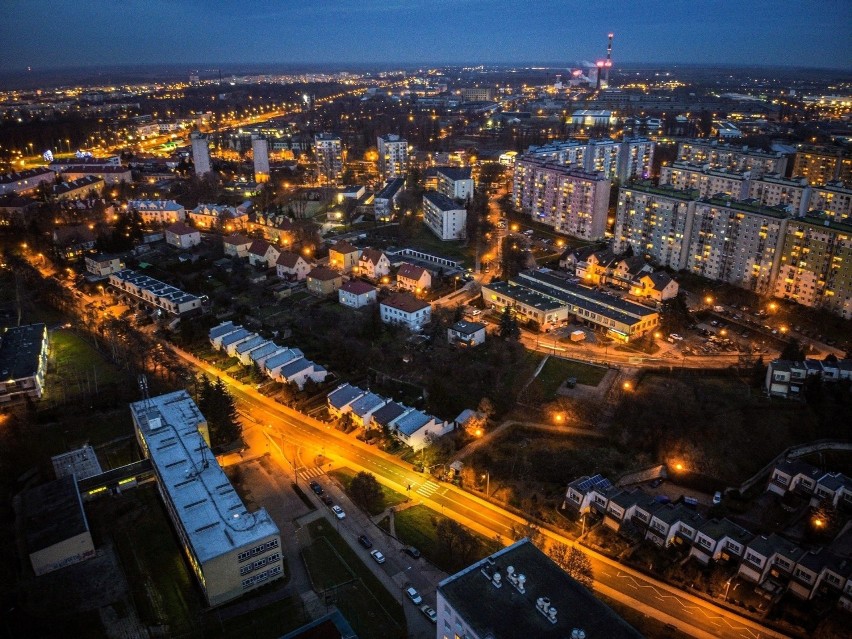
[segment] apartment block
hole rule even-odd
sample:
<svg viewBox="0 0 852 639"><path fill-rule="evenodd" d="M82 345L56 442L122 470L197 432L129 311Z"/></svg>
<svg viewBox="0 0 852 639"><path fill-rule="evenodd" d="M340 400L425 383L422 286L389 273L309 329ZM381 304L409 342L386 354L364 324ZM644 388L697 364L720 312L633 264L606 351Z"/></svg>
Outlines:
<svg viewBox="0 0 852 639"><path fill-rule="evenodd" d="M655 144L651 139L640 138L626 138L621 141L618 164L617 177L620 183L624 184L634 180L644 180L650 177L652 168Z"/></svg>
<svg viewBox="0 0 852 639"><path fill-rule="evenodd" d="M474 190L474 181L472 177L471 169L466 167L454 167L442 166L436 168L437 180L437 191L450 199L466 201L472 199Z"/></svg>
<svg viewBox="0 0 852 639"><path fill-rule="evenodd" d="M591 240L602 238L605 234L611 181L599 174L591 173L527 157L517 159L514 177L513 202L516 208L530 215L533 219L551 226L561 232L584 239Z"/></svg>
<svg viewBox="0 0 852 639"><path fill-rule="evenodd" d="M424 221L427 227L441 240L461 240L466 236L466 220L467 212L464 206L458 204L445 195L435 191L426 191L423 197Z"/></svg>
<svg viewBox="0 0 852 639"><path fill-rule="evenodd" d="M390 134L378 137L377 144L379 158L378 163L379 172L383 179L388 180L405 176L408 166L408 144L406 140L395 134Z"/></svg>
<svg viewBox="0 0 852 639"><path fill-rule="evenodd" d="M786 174L787 157L779 152L769 152L745 146L733 145L715 140L703 139L684 140L679 143L677 160L699 164L709 164L713 167L728 170L751 171L753 178L768 173Z"/></svg>
<svg viewBox="0 0 852 639"><path fill-rule="evenodd" d="M785 231L789 215L782 209L761 206L752 202L710 198L696 202L694 211L686 267L690 272L713 280L722 281L762 294L770 293L780 258L779 246Z"/></svg>
<svg viewBox="0 0 852 639"><path fill-rule="evenodd" d="M838 180L852 186L852 152L842 147L805 145L800 145L797 150L793 167L793 174L805 177L810 184L821 185Z"/></svg>
<svg viewBox="0 0 852 639"><path fill-rule="evenodd" d="M341 181L344 163L343 158L343 147L341 137L330 133L320 133L315 135L314 140L314 149L317 165L318 179L327 184L337 184Z"/></svg>
<svg viewBox="0 0 852 639"><path fill-rule="evenodd" d="M823 186L813 186L810 191L807 211L822 211L826 217L838 222L849 222L852 217L852 188L847 188L843 182L838 180L827 183Z"/></svg>
<svg viewBox="0 0 852 639"><path fill-rule="evenodd" d="M661 167L660 183L679 189L697 190L700 197L705 198L722 195L741 200L748 197L751 174L749 171L715 169L709 164L698 164L676 161L672 165Z"/></svg>
<svg viewBox="0 0 852 639"><path fill-rule="evenodd" d="M594 173L602 173L605 178L625 183L631 180L647 179L650 175L653 159L655 143L647 138L635 137L618 141L607 138L593 139L586 142L574 139L550 143L546 145L529 147L524 156Z"/></svg>
<svg viewBox="0 0 852 639"><path fill-rule="evenodd" d="M648 256L659 265L677 270L685 268L694 211L698 194L697 190L683 190L668 186L655 187L649 183L635 183L620 189L617 203L613 250L617 253L623 253L630 246L635 254Z"/></svg>
<svg viewBox="0 0 852 639"><path fill-rule="evenodd" d="M747 197L765 206L782 207L787 207L791 214L798 216L804 215L806 211L813 208L810 204L812 190L809 186L807 179L802 177L786 178L778 174L766 174L761 177L751 180Z"/></svg>
<svg viewBox="0 0 852 639"><path fill-rule="evenodd" d="M819 214L812 214L801 218L790 220L787 224L780 252L779 268L774 288L774 296L787 299L809 307L825 308L847 319L852 319L852 224L845 222L837 222L833 218Z"/></svg>

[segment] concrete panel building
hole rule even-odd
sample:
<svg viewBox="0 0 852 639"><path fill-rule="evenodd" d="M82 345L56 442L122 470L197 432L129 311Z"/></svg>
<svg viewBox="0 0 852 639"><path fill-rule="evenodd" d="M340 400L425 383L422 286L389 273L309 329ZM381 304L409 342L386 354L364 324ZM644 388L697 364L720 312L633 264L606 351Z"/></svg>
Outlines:
<svg viewBox="0 0 852 639"><path fill-rule="evenodd" d="M268 140L265 137L257 135L252 135L251 139L252 143L253 162L254 172L254 180L257 184L268 182L270 175L269 152Z"/></svg>
<svg viewBox="0 0 852 639"><path fill-rule="evenodd" d="M443 194L436 191L426 191L423 196L424 222L429 229L440 239L445 241L465 239L466 235L466 225L467 213L466 208Z"/></svg>
<svg viewBox="0 0 852 639"><path fill-rule="evenodd" d="M408 144L406 140L395 134L389 134L377 137L378 159L378 167L380 176L386 180L404 177L408 168Z"/></svg>
<svg viewBox="0 0 852 639"><path fill-rule="evenodd" d="M316 157L318 178L322 183L329 185L338 185L342 178L344 164L342 139L338 136L330 133L319 133L314 136L314 152Z"/></svg>
<svg viewBox="0 0 852 639"><path fill-rule="evenodd" d="M195 404L184 390L136 402L130 405L137 440L145 456L151 460L160 494L171 519L190 567L196 576L209 605L215 606L237 598L266 583L283 577L279 529L264 508L250 513L239 497L208 446L205 420Z"/></svg>
<svg viewBox="0 0 852 639"><path fill-rule="evenodd" d="M712 168L711 164L696 164L678 161L661 168L660 184L683 190L697 190L700 197L710 197L724 195L738 200L747 199L749 192L751 175L749 171L719 169Z"/></svg>
<svg viewBox="0 0 852 639"><path fill-rule="evenodd" d="M49 343L46 324L36 324L6 328L0 335L0 405L16 403L20 401L41 399L44 391L44 381L47 365Z"/></svg>
<svg viewBox="0 0 852 639"><path fill-rule="evenodd" d="M705 139L695 139L679 142L677 160L698 164L708 164L713 168L727 170L750 171L754 178L769 173L785 175L787 165L787 156L780 152L765 151L747 146L729 144L715 140ZM794 174L801 175L800 171Z"/></svg>
<svg viewBox="0 0 852 639"><path fill-rule="evenodd" d="M211 172L212 168L211 164L208 140L207 136L195 131L191 135L191 139L192 157L196 176L203 176Z"/></svg>

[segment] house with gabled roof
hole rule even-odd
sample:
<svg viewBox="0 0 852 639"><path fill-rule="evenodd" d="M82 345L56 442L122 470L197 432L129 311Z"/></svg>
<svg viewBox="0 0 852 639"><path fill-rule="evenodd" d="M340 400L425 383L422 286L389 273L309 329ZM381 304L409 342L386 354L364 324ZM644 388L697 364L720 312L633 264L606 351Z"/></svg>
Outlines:
<svg viewBox="0 0 852 639"><path fill-rule="evenodd" d="M201 244L201 236L198 230L189 226L182 221L176 221L165 229L165 240L168 245L178 248L185 249Z"/></svg>
<svg viewBox="0 0 852 639"><path fill-rule="evenodd" d="M289 251L282 251L276 261L276 274L278 278L283 279L298 281L304 280L307 276L311 269L311 265L300 255Z"/></svg>
<svg viewBox="0 0 852 639"><path fill-rule="evenodd" d="M306 285L309 292L319 296L326 296L330 295L339 289L343 283L343 279L340 273L323 266L316 266L307 274L306 281Z"/></svg>
<svg viewBox="0 0 852 639"><path fill-rule="evenodd" d="M365 429L370 428L373 413L386 404L389 400L373 393L368 391L364 394L352 402L349 406L349 412L352 414L355 424Z"/></svg>
<svg viewBox="0 0 852 639"><path fill-rule="evenodd" d="M351 404L366 393L365 391L348 383L344 383L328 394L327 399L328 410L331 415L336 418L342 417L345 413L349 412Z"/></svg>
<svg viewBox="0 0 852 639"><path fill-rule="evenodd" d="M238 328L238 329L224 336L219 340L220 348L228 353L232 358L234 355L233 351L239 343L251 337L253 333L243 328Z"/></svg>
<svg viewBox="0 0 852 639"><path fill-rule="evenodd" d="M233 235L228 235L223 238L223 244L224 254L230 257L243 258L247 257L249 249L253 241L252 239L240 234L231 234Z"/></svg>
<svg viewBox="0 0 852 639"><path fill-rule="evenodd" d="M408 263L402 263L399 268L396 275L397 288L401 290L407 290L415 293L424 291L432 287L432 275L427 269Z"/></svg>
<svg viewBox="0 0 852 639"><path fill-rule="evenodd" d="M209 334L209 339L212 346L217 349L221 348L221 339L226 335L241 328L241 326L233 324L233 321L226 321L210 329Z"/></svg>
<svg viewBox="0 0 852 639"><path fill-rule="evenodd" d="M611 482L599 474L591 476L582 476L570 482L567 486L565 504L571 506L581 514L589 512L596 497L598 498L598 507L601 508L601 512L605 512L609 496L616 493Z"/></svg>
<svg viewBox="0 0 852 639"><path fill-rule="evenodd" d="M249 361L247 365L256 365L262 369L262 364L264 360L283 348L271 341L268 341L247 353Z"/></svg>
<svg viewBox="0 0 852 639"><path fill-rule="evenodd" d="M751 582L761 584L771 575L777 578L788 578L798 560L805 552L802 548L774 533L767 536L757 536L748 543L738 570L738 575Z"/></svg>
<svg viewBox="0 0 852 639"><path fill-rule="evenodd" d="M253 336L237 345L235 349L235 357L237 357L243 365L249 365L251 362L249 355L252 350L267 342L265 339L259 335L255 334Z"/></svg>
<svg viewBox="0 0 852 639"><path fill-rule="evenodd" d="M265 240L260 239L256 239L251 244L247 252L249 263L253 266L259 266L269 268L275 267L281 252L274 246L269 243Z"/></svg>
<svg viewBox="0 0 852 639"><path fill-rule="evenodd" d="M294 384L302 391L305 384L309 379L317 383L323 382L328 374L326 369L303 357L299 357L288 363L280 367L277 371L277 376L272 378L283 383L290 383Z"/></svg>
<svg viewBox="0 0 852 639"><path fill-rule="evenodd" d="M350 280L342 285L338 291L338 297L340 303L351 308L359 308L377 302L377 288L368 283L360 280Z"/></svg>
<svg viewBox="0 0 852 639"><path fill-rule="evenodd" d="M304 357L303 352L297 348L288 348L285 350L277 353L266 360L263 366L266 373L270 378L275 379L279 378L279 373L282 368L288 364Z"/></svg>
<svg viewBox="0 0 852 639"><path fill-rule="evenodd" d="M383 277L389 275L391 265L389 260L385 254L381 251L376 249L369 248L363 250L360 255L358 262L358 273L362 276L372 280L378 280Z"/></svg>
<svg viewBox="0 0 852 639"><path fill-rule="evenodd" d="M817 481L823 474L821 470L813 465L798 459L785 459L780 461L775 465L769 482L767 486L767 490L783 496L790 491L795 491L801 494L809 496L813 494L816 488Z"/></svg>
<svg viewBox="0 0 852 639"><path fill-rule="evenodd" d="M431 307L429 303L418 299L407 293L398 293L380 303L380 316L384 323L405 325L412 332L418 332L431 320Z"/></svg>
<svg viewBox="0 0 852 639"><path fill-rule="evenodd" d="M657 272L644 273L632 281L630 288L631 294L635 296L649 299L660 302L672 299L678 295L679 288L679 284L664 271L655 271Z"/></svg>
<svg viewBox="0 0 852 639"><path fill-rule="evenodd" d="M742 527L727 519L710 519L699 527L689 556L696 558L700 563L708 564L710 560L727 559L733 557L738 558L742 557L747 543L753 539L754 535Z"/></svg>
<svg viewBox="0 0 852 639"><path fill-rule="evenodd" d="M452 430L453 426L452 422L446 422L415 409L410 409L392 421L391 430L395 437L417 452L429 444L429 438L439 437Z"/></svg>
<svg viewBox="0 0 852 639"><path fill-rule="evenodd" d="M358 262L360 255L360 250L346 241L339 241L329 248L328 266L342 273L348 273L358 266Z"/></svg>
<svg viewBox="0 0 852 639"><path fill-rule="evenodd" d="M374 412L371 417L372 425L383 430L390 430L392 422L409 410L408 408L393 401L389 401Z"/></svg>

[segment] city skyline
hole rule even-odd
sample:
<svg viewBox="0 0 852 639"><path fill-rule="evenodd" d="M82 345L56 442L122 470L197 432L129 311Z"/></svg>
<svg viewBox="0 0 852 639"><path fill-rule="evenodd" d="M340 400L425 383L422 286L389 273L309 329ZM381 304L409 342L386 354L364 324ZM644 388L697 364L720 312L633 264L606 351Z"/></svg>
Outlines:
<svg viewBox="0 0 852 639"><path fill-rule="evenodd" d="M606 34L615 32L614 64L657 63L763 65L849 69L852 52L850 30L837 25L852 24L852 5L840 2L804 2L779 5L763 0L686 3L656 2L616 7L600 2L539 2L534 13L525 2L440 1L382 2L371 0L351 5L332 0L284 6L276 2L231 0L212 6L193 0L166 3L135 0L116 5L55 2L9 0L0 33L9 54L2 67L5 72L135 64L307 64L522 63L526 62L559 63L599 59L605 55ZM741 19L745 16L761 16L757 29L754 20Z"/></svg>

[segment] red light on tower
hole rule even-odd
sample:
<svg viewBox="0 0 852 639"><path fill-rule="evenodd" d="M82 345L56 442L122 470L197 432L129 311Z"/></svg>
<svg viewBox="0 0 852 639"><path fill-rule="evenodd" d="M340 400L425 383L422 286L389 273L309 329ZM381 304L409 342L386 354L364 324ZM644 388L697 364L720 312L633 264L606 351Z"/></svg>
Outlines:
<svg viewBox="0 0 852 639"><path fill-rule="evenodd" d="M605 62L603 61L598 61L597 60L596 65L598 68L602 68L605 66Z"/></svg>

